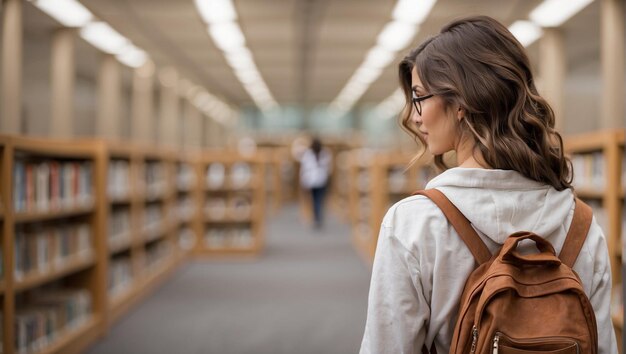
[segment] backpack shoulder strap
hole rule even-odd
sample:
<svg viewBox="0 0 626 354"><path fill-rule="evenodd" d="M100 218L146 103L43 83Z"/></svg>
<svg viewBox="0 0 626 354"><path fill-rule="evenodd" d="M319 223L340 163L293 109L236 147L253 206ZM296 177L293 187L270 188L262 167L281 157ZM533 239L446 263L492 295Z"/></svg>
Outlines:
<svg viewBox="0 0 626 354"><path fill-rule="evenodd" d="M579 199L576 197L574 215L571 224L559 257L563 263L572 268L585 241L591 224L593 214L591 207L590 207Z"/></svg>
<svg viewBox="0 0 626 354"><path fill-rule="evenodd" d="M441 210L452 225L471 252L479 265L488 261L492 256L492 254L476 232L472 227L469 221L449 200L443 193L436 189L429 189L415 192L413 195L424 195L433 201Z"/></svg>

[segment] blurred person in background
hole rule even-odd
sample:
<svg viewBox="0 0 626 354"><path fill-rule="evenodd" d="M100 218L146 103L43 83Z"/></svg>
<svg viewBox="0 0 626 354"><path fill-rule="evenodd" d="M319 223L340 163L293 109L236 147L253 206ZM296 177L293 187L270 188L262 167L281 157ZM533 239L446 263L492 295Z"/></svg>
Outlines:
<svg viewBox="0 0 626 354"><path fill-rule="evenodd" d="M314 220L314 227L317 229L321 228L323 223L323 209L324 201L327 189L332 166L332 156L328 149L324 148L319 138L313 138L310 146L302 155L300 161L300 183L302 188L308 191L311 197Z"/></svg>

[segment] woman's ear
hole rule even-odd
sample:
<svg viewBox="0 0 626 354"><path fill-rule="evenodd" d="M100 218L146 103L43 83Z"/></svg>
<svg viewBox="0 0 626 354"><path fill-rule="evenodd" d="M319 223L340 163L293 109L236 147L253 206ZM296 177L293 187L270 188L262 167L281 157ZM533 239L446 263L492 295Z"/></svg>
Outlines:
<svg viewBox="0 0 626 354"><path fill-rule="evenodd" d="M458 110L457 111L457 120L460 122L464 117L465 119L466 112L467 111L463 108L459 106Z"/></svg>

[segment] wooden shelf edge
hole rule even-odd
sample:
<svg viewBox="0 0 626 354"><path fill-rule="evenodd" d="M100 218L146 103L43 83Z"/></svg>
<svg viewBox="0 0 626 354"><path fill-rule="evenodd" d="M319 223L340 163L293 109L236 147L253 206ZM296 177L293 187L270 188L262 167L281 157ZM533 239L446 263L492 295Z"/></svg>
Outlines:
<svg viewBox="0 0 626 354"><path fill-rule="evenodd" d="M53 211L43 212L33 211L35 212L19 212L15 213L14 220L16 223L20 223L49 220L82 215L91 213L95 211L95 205L93 202L74 208L70 208Z"/></svg>
<svg viewBox="0 0 626 354"><path fill-rule="evenodd" d="M197 256L203 256L201 255L210 256L218 256L222 255L226 256L235 255L258 255L261 251L260 247L255 246L247 248L231 247L227 247L213 248L205 247L199 250L192 251L192 255Z"/></svg>
<svg viewBox="0 0 626 354"><path fill-rule="evenodd" d="M129 237L121 241L115 241L111 243L108 244L109 251L109 255L112 255L126 251L126 250L131 248L133 243L131 238Z"/></svg>
<svg viewBox="0 0 626 354"><path fill-rule="evenodd" d="M73 261L59 268L54 267L52 272L41 275L41 274L26 275L22 280L16 280L15 283L14 288L16 292L30 289L51 281L62 278L66 276L83 270L95 265L95 257L93 252L88 256L86 256L78 260Z"/></svg>
<svg viewBox="0 0 626 354"><path fill-rule="evenodd" d="M575 192L577 196L583 198L598 199L602 199L606 196L604 190L601 190L588 187L584 187L576 188L575 186Z"/></svg>
<svg viewBox="0 0 626 354"><path fill-rule="evenodd" d="M231 217L219 219L213 219L205 215L204 219L203 220L204 223L227 224L240 223L253 223L257 221L252 218L248 218L236 219Z"/></svg>
<svg viewBox="0 0 626 354"><path fill-rule="evenodd" d="M132 202L133 198L132 194L127 196L115 197L108 197L108 204L118 205L121 204L129 204Z"/></svg>
<svg viewBox="0 0 626 354"><path fill-rule="evenodd" d="M82 338L90 338L89 342L97 337L99 329L99 325L100 319L92 313L85 321L83 325L75 329L67 331L50 345L35 354L51 354L73 352L72 350L65 349L67 348L76 346L76 343Z"/></svg>

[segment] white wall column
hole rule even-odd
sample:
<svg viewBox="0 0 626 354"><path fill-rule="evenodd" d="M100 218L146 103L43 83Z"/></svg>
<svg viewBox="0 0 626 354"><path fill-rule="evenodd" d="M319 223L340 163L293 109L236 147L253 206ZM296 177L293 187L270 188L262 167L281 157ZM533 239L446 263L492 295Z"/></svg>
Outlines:
<svg viewBox="0 0 626 354"><path fill-rule="evenodd" d="M17 134L21 132L22 119L21 115L22 101L22 71L23 49L23 29L22 0L3 0L2 19L2 51L1 66L2 74L0 114L0 132L7 134Z"/></svg>
<svg viewBox="0 0 626 354"><path fill-rule="evenodd" d="M624 67L625 63L624 56L624 42L626 39L624 33L624 0L602 0L601 5L600 31L601 33L601 65L602 87L601 99L600 103L601 107L601 129L611 129L625 126L624 118L624 99L625 95L624 80Z"/></svg>
<svg viewBox="0 0 626 354"><path fill-rule="evenodd" d="M554 112L556 121L555 126L558 131L562 132L565 124L564 119L564 82L566 70L566 60L563 33L559 28L544 28L544 33L540 41L540 72L543 92L540 92L548 101Z"/></svg>
<svg viewBox="0 0 626 354"><path fill-rule="evenodd" d="M131 136L133 141L143 143L152 143L153 139L156 122L154 118L154 78L155 66L153 62L148 60L144 65L134 70L133 77L133 88L131 108Z"/></svg>
<svg viewBox="0 0 626 354"><path fill-rule="evenodd" d="M175 70L169 68L164 70L160 74L161 89L160 92L160 105L159 138L159 144L166 145L172 147L179 147L179 141L178 137L179 127L179 99L177 91L178 75Z"/></svg>
<svg viewBox="0 0 626 354"><path fill-rule="evenodd" d="M185 118L186 120L185 125L186 131L185 135L186 147L194 149L200 148L202 145L202 121L203 117L197 107L195 107L191 101L185 100L186 117Z"/></svg>
<svg viewBox="0 0 626 354"><path fill-rule="evenodd" d="M76 75L75 72L75 41L76 33L74 29L63 28L55 31L52 38L51 63L51 102L50 135L57 138L69 138L74 136L74 91Z"/></svg>
<svg viewBox="0 0 626 354"><path fill-rule="evenodd" d="M120 64L113 55L108 54L104 54L101 61L98 79L98 102L97 106L96 133L97 136L113 140L119 139L120 135L121 99L122 82Z"/></svg>

